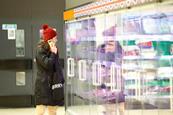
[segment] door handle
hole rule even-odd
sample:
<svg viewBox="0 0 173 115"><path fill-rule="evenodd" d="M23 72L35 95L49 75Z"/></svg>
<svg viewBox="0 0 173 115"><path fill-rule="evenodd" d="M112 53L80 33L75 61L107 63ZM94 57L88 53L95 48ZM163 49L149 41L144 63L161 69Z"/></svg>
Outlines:
<svg viewBox="0 0 173 115"><path fill-rule="evenodd" d="M74 77L74 59L72 58L68 58L67 61L67 71L68 77Z"/></svg>
<svg viewBox="0 0 173 115"><path fill-rule="evenodd" d="M86 80L86 60L81 60L78 62L79 70L79 80L84 81Z"/></svg>

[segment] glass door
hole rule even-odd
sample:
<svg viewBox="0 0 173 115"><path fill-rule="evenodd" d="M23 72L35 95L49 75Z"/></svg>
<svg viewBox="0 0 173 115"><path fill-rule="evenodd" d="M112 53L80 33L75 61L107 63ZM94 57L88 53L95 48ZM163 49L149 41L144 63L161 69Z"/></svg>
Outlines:
<svg viewBox="0 0 173 115"><path fill-rule="evenodd" d="M110 13L106 14L101 17L96 17L97 25L103 24L97 28L96 27L97 32L96 36L97 52L97 63L99 63L100 71L98 72L102 75L100 75L100 82L98 85L97 89L100 94L97 95L97 104L102 106L104 110L103 109L103 114L108 115L124 115L125 97L123 89L123 85L122 68L122 48L120 44L116 39L117 31L117 25L118 21L117 16L113 13Z"/></svg>
<svg viewBox="0 0 173 115"><path fill-rule="evenodd" d="M67 89L66 93L67 97L66 104L67 108L66 113L70 115L72 114L76 115L80 114L91 115L144 115L148 114L157 115L161 115L165 113L171 114L171 110L173 110L173 78L172 76L173 72L172 68L173 60L173 18L172 1L168 2L156 3L150 5L146 5L134 8L101 14L91 17L80 19L66 23L66 39L67 71Z"/></svg>
<svg viewBox="0 0 173 115"><path fill-rule="evenodd" d="M95 40L94 42L95 36L95 21L94 17L89 19L84 19L73 22L66 23L66 33L67 49L69 54L67 54L67 63L68 61L67 68L67 74L68 72L67 79L67 93L69 93L69 97L67 97L67 113L72 114L84 114L89 115L91 112L91 103L93 103L96 101L91 99L92 97L92 69L92 65L94 61L95 57ZM85 113L82 112L85 111Z"/></svg>
<svg viewBox="0 0 173 115"><path fill-rule="evenodd" d="M136 43L136 42L138 38L141 34L141 20L140 22L141 16L141 11L139 7L137 10L133 9L123 10L125 11L119 12L117 14L119 22L118 25L119 31L117 35L117 40L121 45L123 54L122 57L122 75L124 80L124 84L125 104L125 115L129 115L133 114L142 115L143 106L141 94L141 80L142 82L141 75L141 68L140 61L141 63L140 56L140 49Z"/></svg>
<svg viewBox="0 0 173 115"><path fill-rule="evenodd" d="M78 69L78 61L77 59L79 58L77 53L78 41L76 34L76 32L79 28L80 30L80 22L74 22L72 23L66 23L66 48L67 64L67 81L66 90L66 101L67 113L71 114L76 112L76 114L78 110L74 107L78 106L79 101L77 97L78 85L78 78L79 72L77 71Z"/></svg>
<svg viewBox="0 0 173 115"><path fill-rule="evenodd" d="M172 20L170 20L172 15L172 5L167 1L161 3L157 3L136 8L127 10L126 12L121 12L122 27L122 32L120 36L118 36L121 42L122 40L123 53L124 51L123 60L123 75L125 79L125 90L126 100L125 105L126 103L125 110L127 115L135 114L142 115L149 114L158 115L167 114L171 114L170 110L172 110L172 64L171 47L173 38L171 29L172 27Z"/></svg>

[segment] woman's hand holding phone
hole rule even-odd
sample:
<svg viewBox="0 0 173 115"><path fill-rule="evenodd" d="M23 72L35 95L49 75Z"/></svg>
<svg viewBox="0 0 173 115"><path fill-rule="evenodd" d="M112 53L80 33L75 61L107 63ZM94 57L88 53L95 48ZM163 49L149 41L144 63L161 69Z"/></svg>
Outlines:
<svg viewBox="0 0 173 115"><path fill-rule="evenodd" d="M50 47L50 51L53 53L57 54L57 48L54 42L52 41L48 41Z"/></svg>

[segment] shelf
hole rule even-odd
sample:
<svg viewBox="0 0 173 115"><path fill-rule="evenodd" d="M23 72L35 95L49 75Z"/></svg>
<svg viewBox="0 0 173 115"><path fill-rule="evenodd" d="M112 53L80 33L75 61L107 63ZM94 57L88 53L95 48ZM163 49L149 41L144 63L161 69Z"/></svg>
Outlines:
<svg viewBox="0 0 173 115"><path fill-rule="evenodd" d="M157 70L156 66L155 68L151 67L150 68L148 67L122 67L123 70L131 71L142 72L146 72L146 70L151 71L155 71L153 72L157 71Z"/></svg>
<svg viewBox="0 0 173 115"><path fill-rule="evenodd" d="M171 95L151 95L149 94L145 96L139 96L142 98L152 98L159 99L157 98L162 99L160 98L165 99L171 98Z"/></svg>
<svg viewBox="0 0 173 115"><path fill-rule="evenodd" d="M160 77L161 76L157 77L159 76L155 77L140 77L146 80L154 80L156 78L162 79L166 79L173 78L173 75L168 75L170 76L166 76ZM139 77L135 76L134 77L128 76L122 76L126 79L124 80L139 80Z"/></svg>
<svg viewBox="0 0 173 115"><path fill-rule="evenodd" d="M173 35L169 34L161 35L162 34L158 35L148 35L142 34L144 35L122 35L110 36L106 36L105 42L106 41L110 40L115 39L115 41L119 41L128 40L126 41L133 40L138 40L143 41L141 40L146 41L173 41ZM80 39L75 40L78 42L85 42L89 41L93 42L97 42L98 39L96 39L96 36L91 36L93 37L83 37ZM101 39L100 41L102 41ZM103 37L104 39L104 36Z"/></svg>
<svg viewBox="0 0 173 115"><path fill-rule="evenodd" d="M130 89L137 89L136 83L135 85L129 85L125 86L126 91L127 90Z"/></svg>
<svg viewBox="0 0 173 115"><path fill-rule="evenodd" d="M123 64L122 69L127 70L139 70L141 68L138 66L134 66L124 65Z"/></svg>
<svg viewBox="0 0 173 115"><path fill-rule="evenodd" d="M166 74L164 75L158 75L157 78L173 78L173 74Z"/></svg>
<svg viewBox="0 0 173 115"><path fill-rule="evenodd" d="M124 98L129 99L134 99L132 98L141 99L141 98L146 99L146 98L149 99L147 98L151 99L155 98L153 99L159 99L157 98L162 99L167 99L171 98L170 94L169 96L162 96L164 95L160 96L155 95L151 96L153 95L140 96L128 96L128 95Z"/></svg>
<svg viewBox="0 0 173 115"><path fill-rule="evenodd" d="M124 56L123 59L126 60L135 60L140 59L140 56Z"/></svg>
<svg viewBox="0 0 173 115"><path fill-rule="evenodd" d="M167 56L160 56L160 59L173 59L173 55L169 55Z"/></svg>
<svg viewBox="0 0 173 115"><path fill-rule="evenodd" d="M120 35L116 36L116 40L118 41L127 40L140 40L141 42L142 39L146 41L173 41L173 35L169 34L164 34L166 35Z"/></svg>
<svg viewBox="0 0 173 115"><path fill-rule="evenodd" d="M165 59L173 59L173 55L167 55L163 56L125 56L124 55L123 60L152 60Z"/></svg>
<svg viewBox="0 0 173 115"><path fill-rule="evenodd" d="M126 60L156 60L160 58L159 56L124 56L123 59Z"/></svg>
<svg viewBox="0 0 173 115"><path fill-rule="evenodd" d="M125 98L128 99L137 99L139 97L137 96L130 96L126 95Z"/></svg>
<svg viewBox="0 0 173 115"><path fill-rule="evenodd" d="M137 76L131 76L123 75L124 79L127 80L138 80L140 78Z"/></svg>

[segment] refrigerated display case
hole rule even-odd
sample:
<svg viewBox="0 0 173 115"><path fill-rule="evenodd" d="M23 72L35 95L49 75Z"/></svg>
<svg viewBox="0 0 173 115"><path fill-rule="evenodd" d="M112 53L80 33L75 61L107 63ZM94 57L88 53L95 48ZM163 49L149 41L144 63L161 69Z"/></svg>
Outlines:
<svg viewBox="0 0 173 115"><path fill-rule="evenodd" d="M172 18L173 16L173 1L165 1L157 3L159 2L129 9L124 9L87 17L65 22L66 44L67 67L66 104L66 111L67 115L75 114L97 115L132 115L134 111L139 115L143 115L146 113L153 114L153 111L146 111L149 110L154 110L154 115L162 115L161 110L173 110L173 70L172 66L173 62L173 58L172 54L173 44L172 26L173 22Z"/></svg>

